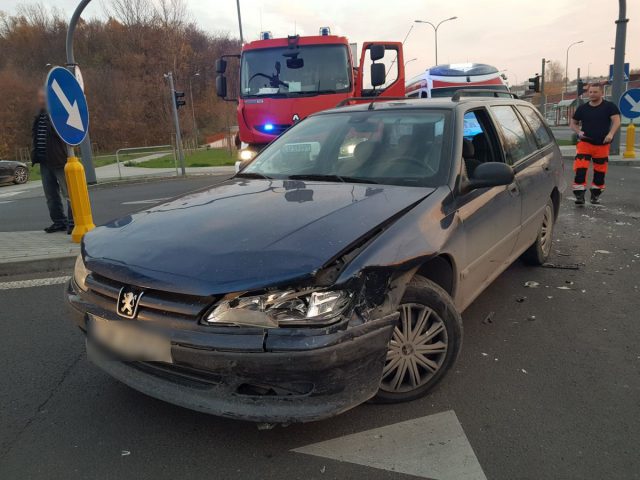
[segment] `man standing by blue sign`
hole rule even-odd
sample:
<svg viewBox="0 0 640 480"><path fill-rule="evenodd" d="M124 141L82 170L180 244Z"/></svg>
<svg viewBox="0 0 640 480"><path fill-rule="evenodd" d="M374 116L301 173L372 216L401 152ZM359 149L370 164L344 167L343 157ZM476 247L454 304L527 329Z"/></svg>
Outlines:
<svg viewBox="0 0 640 480"><path fill-rule="evenodd" d="M621 123L620 111L614 103L604 100L604 90L602 84L590 84L588 90L589 102L582 105L577 108L571 120L570 127L577 135L579 140L576 147L576 155L574 163L575 176L573 186L576 204L581 205L585 203L585 193L587 182L587 175L590 163L593 162L593 176L590 190L591 194L590 200L592 204L598 204L600 196L605 187L605 177L607 170L610 145Z"/></svg>
<svg viewBox="0 0 640 480"><path fill-rule="evenodd" d="M46 102L44 90L40 89L37 95L37 100L39 111L34 120L32 128L32 164L40 164L41 177L43 188L50 217L53 223L43 230L48 233L64 231L71 235L74 225L68 190L64 170L67 159L67 146L60 138L52 126L46 108Z"/></svg>

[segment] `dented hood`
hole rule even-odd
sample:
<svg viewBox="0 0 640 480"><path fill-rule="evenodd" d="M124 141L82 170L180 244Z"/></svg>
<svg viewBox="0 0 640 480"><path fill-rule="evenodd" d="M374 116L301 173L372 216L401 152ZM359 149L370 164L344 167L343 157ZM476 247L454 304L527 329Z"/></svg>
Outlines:
<svg viewBox="0 0 640 480"><path fill-rule="evenodd" d="M208 295L256 289L282 284L313 275L316 271L359 239L391 217L432 193L434 189L428 188L300 181L234 178L212 188L183 196L172 201L101 226L84 236L83 252L88 269L114 280L143 287L196 295Z"/></svg>

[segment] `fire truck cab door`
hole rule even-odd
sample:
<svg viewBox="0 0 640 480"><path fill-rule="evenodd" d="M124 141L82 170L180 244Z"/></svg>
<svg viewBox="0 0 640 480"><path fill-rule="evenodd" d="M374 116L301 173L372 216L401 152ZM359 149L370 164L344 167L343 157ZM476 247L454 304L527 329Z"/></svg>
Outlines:
<svg viewBox="0 0 640 480"><path fill-rule="evenodd" d="M401 42L364 42L360 58L355 95L357 97L380 96L390 96L401 97L405 95L405 78L403 52ZM384 65L386 74L385 83L379 86L375 86L371 84L372 74L372 64L380 64ZM375 55L377 48L373 47L374 55L373 60L371 54L373 46L384 46L384 56L376 60Z"/></svg>

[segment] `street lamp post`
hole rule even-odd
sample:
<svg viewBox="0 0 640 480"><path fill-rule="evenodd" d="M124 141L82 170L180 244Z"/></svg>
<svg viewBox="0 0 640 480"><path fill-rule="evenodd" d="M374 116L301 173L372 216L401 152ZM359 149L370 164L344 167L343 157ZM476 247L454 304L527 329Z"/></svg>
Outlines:
<svg viewBox="0 0 640 480"><path fill-rule="evenodd" d="M408 60L404 63L406 69L406 65L411 62L417 60L417 58L412 58Z"/></svg>
<svg viewBox="0 0 640 480"><path fill-rule="evenodd" d="M198 144L198 140L199 136L195 114L195 108L193 99L192 82L193 77L199 77L201 73L197 72L190 76L189 80L190 100L192 112L193 128L193 132L196 142L196 147Z"/></svg>
<svg viewBox="0 0 640 480"><path fill-rule="evenodd" d="M77 23L83 11L91 0L81 0L73 14L68 27L66 38L66 45L67 67L75 76L77 64L76 65L73 49L73 38ZM80 145L82 163L84 167L86 180L88 184L96 184L97 180L95 170L92 159L92 153L90 136L88 130L85 138Z"/></svg>
<svg viewBox="0 0 640 480"><path fill-rule="evenodd" d="M569 50L570 50L572 46L583 43L585 41L581 40L570 44L567 48L566 51L565 75L565 90L564 88L565 94L568 90L568 72L569 54Z"/></svg>
<svg viewBox="0 0 640 480"><path fill-rule="evenodd" d="M456 15L452 17L448 18L441 21L436 25L428 21L420 20L415 20L415 23L419 23L426 24L430 25L434 30L435 40L435 64L438 65L438 29L442 23L454 20L458 18Z"/></svg>

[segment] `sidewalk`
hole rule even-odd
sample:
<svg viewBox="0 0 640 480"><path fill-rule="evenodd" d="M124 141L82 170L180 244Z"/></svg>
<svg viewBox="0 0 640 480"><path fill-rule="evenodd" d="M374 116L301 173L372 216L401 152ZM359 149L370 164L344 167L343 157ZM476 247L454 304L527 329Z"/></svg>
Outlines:
<svg viewBox="0 0 640 480"><path fill-rule="evenodd" d="M141 178L164 177L176 176L176 168L156 168L134 167L125 166L121 164L119 173L118 169L118 165L115 163L96 168L96 176L98 181L102 182L111 180ZM187 175L196 174L212 174L235 173L235 166L217 166L215 167L191 167L187 168ZM145 160L152 159L144 156ZM178 169L178 176L180 173L180 169Z"/></svg>
<svg viewBox="0 0 640 480"><path fill-rule="evenodd" d="M623 155L611 155L609 158L609 163L612 165L635 166L640 166L640 150L636 149L635 152L635 159L624 158ZM575 156L575 146L569 145L571 146L559 146L562 153L563 159L568 160L573 160Z"/></svg>
<svg viewBox="0 0 640 480"><path fill-rule="evenodd" d="M17 232L0 232L0 276L7 275L58 270L70 270L73 266L76 257L80 251L80 245L72 242L70 236L63 232L59 232L48 234L43 231L21 231Z"/></svg>

